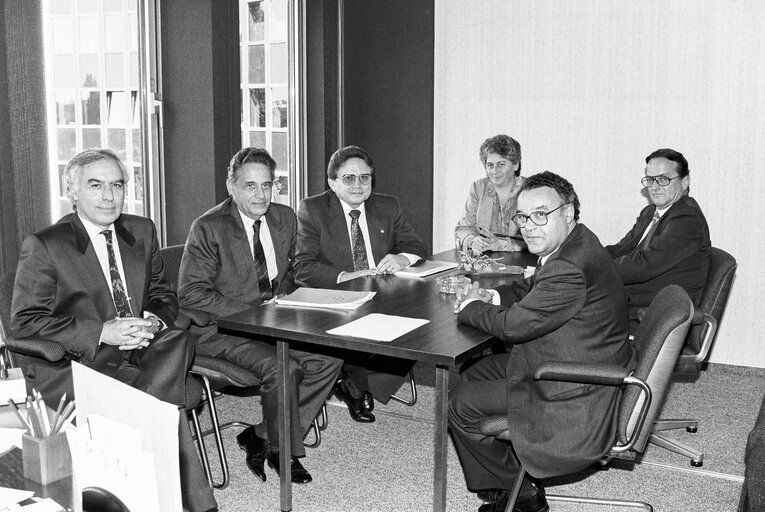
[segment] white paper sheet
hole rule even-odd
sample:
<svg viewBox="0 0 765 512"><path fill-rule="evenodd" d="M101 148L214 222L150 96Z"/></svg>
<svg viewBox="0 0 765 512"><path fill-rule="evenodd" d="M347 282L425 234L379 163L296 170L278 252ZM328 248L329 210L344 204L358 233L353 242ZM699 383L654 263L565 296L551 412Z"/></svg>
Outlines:
<svg viewBox="0 0 765 512"><path fill-rule="evenodd" d="M4 487L0 487L0 511L5 510L33 496L34 492L30 491L20 490Z"/></svg>
<svg viewBox="0 0 765 512"><path fill-rule="evenodd" d="M393 340L423 325L428 324L430 320L372 313L341 326L327 331L327 333L336 335L356 337L388 342Z"/></svg>

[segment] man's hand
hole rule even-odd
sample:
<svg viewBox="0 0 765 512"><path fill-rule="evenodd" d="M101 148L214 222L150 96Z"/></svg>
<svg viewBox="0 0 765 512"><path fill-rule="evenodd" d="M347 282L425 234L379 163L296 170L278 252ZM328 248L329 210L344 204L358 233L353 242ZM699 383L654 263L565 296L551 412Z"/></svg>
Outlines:
<svg viewBox="0 0 765 512"><path fill-rule="evenodd" d="M480 300L487 303L491 303L493 294L480 287L479 283L476 281L471 284L465 284L462 289L457 291L454 312L459 313L461 305L466 301L471 300Z"/></svg>
<svg viewBox="0 0 765 512"><path fill-rule="evenodd" d="M360 277L371 275L373 276L377 274L377 271L373 269L366 269L353 272L341 272L338 277L337 282L340 283L354 279Z"/></svg>
<svg viewBox="0 0 765 512"><path fill-rule="evenodd" d="M377 265L377 272L380 274L392 274L409 266L410 262L406 256L402 255L387 254Z"/></svg>
<svg viewBox="0 0 765 512"><path fill-rule="evenodd" d="M102 343L115 346L124 351L147 347L150 340L154 338L154 334L148 330L153 326L151 320L134 317L126 317L124 318L115 318L104 323L100 339Z"/></svg>
<svg viewBox="0 0 765 512"><path fill-rule="evenodd" d="M491 249L491 240L483 236L479 235L474 238L471 243L470 247L472 251L476 254L480 254Z"/></svg>

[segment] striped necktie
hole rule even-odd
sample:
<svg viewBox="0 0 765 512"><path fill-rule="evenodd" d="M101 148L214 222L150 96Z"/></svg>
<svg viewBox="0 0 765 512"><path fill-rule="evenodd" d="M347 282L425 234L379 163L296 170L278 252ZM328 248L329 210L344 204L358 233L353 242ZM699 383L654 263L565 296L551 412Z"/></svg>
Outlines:
<svg viewBox="0 0 765 512"><path fill-rule="evenodd" d="M271 298L273 294L271 285L268 274L267 264L263 248L259 237L261 220L254 221L253 230L254 228L253 245L254 258L258 279L258 283L261 299L262 300L267 300Z"/></svg>

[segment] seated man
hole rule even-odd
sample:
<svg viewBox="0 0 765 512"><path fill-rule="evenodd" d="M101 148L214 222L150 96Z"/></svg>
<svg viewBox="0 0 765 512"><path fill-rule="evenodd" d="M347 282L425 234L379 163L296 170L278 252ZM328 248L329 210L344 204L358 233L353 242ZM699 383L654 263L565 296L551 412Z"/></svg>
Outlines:
<svg viewBox="0 0 765 512"><path fill-rule="evenodd" d="M650 154L646 159L645 175L641 181L652 204L645 207L640 213L633 227L619 243L605 247L613 256L618 271L626 287L629 305L630 330L634 331L639 320L637 312L648 307L657 293L669 284L676 284L684 288L696 306L699 302L707 277L710 261L711 242L707 222L696 200L689 196L690 180L688 162L682 154L671 149L660 149Z"/></svg>
<svg viewBox="0 0 765 512"><path fill-rule="evenodd" d="M530 251L540 257L535 275L492 291L481 289L476 282L458 294L458 321L481 329L503 341L512 352L485 357L462 374L462 383L449 393L449 424L468 488L490 503L480 506L479 511L504 511L508 500L508 492L517 478L520 461L532 477L543 478L578 471L601 458L611 447L615 437L614 415L619 394L618 388L549 381L534 381L533 372L540 363L553 360L611 364L629 367L636 362L628 339L626 299L623 285L609 256L593 233L578 221L579 201L571 183L553 173L545 172L530 177L521 189L514 218ZM543 489L524 477L515 512L543 512L548 510ZM513 445L481 434L478 424L484 417L506 414Z"/></svg>
<svg viewBox="0 0 765 512"><path fill-rule="evenodd" d="M129 173L116 154L109 149L88 149L74 156L63 171L65 189L75 211L52 225L26 238L23 244L16 276L11 311L11 331L16 338L38 338L56 341L64 347L67 357L62 363L51 363L30 356L19 358L32 387L40 391L48 403L56 403L64 392L73 396L71 364L74 360L184 409L186 376L194 355L194 345L182 330L171 328L178 313L177 297L164 273L155 227L151 220L122 213ZM185 416L181 410L179 425L182 497L184 508L197 511L214 509L216 504L196 453Z"/></svg>
<svg viewBox="0 0 765 512"><path fill-rule="evenodd" d="M335 152L329 161L327 173L330 190L302 200L298 213L298 237L295 261L295 281L302 286L326 288L344 281L367 275L390 274L417 262L426 256L426 247L406 220L395 197L372 193L375 169L371 157L364 149L354 146L348 146ZM361 357L350 354L343 365L344 380L335 389L337 395L346 402L351 417L358 422L374 422L372 397L385 404L398 389L414 363L388 357Z"/></svg>
<svg viewBox="0 0 765 512"><path fill-rule="evenodd" d="M288 207L271 201L276 163L265 149L245 148L237 152L230 162L226 184L230 197L194 221L187 240L179 272L179 297L181 306L206 311L215 319L253 308L277 294L288 293L294 289L292 270L296 233L295 213ZM263 380L260 389L264 422L246 429L237 436L238 445L247 452L246 462L250 470L262 481L266 480L264 460L279 474L278 429L278 396L277 353L275 344L263 340L219 334L214 323L200 332L197 349L200 354L223 358L251 371ZM319 354L290 350L291 363L289 371L294 383L290 399L291 419L291 478L293 483L306 483L313 480L297 457L305 456L303 438L330 393L342 364L340 360Z"/></svg>

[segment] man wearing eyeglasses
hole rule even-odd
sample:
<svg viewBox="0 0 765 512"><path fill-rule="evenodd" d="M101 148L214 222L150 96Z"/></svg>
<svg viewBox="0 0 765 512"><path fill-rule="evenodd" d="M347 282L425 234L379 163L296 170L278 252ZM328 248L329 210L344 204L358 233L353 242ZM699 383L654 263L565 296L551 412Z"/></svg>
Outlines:
<svg viewBox="0 0 765 512"><path fill-rule="evenodd" d="M462 383L449 393L449 424L468 488L485 502L478 512L505 511L509 492L518 477L520 461L533 478L524 477L514 512L545 512L549 510L543 490L535 479L574 473L592 464L609 451L615 435L613 420L619 389L562 382L533 380L533 372L540 363L551 360L584 363L602 363L629 368L635 365L634 353L627 337L627 306L624 288L610 256L590 230L579 222L579 201L571 183L556 174L546 172L529 177L520 190L514 219L530 251L540 257L535 275L494 290L482 290L476 281L458 294L457 320L489 333L505 343L509 353L487 356L460 374ZM479 424L486 416L507 415L511 444L481 434Z"/></svg>
<svg viewBox="0 0 765 512"><path fill-rule="evenodd" d="M390 274L416 263L426 256L426 247L405 218L396 197L373 193L375 167L372 159L364 149L356 146L347 146L335 152L328 163L327 176L330 190L303 200L298 209L298 236L295 260L295 280L298 285L322 288L329 288L341 282L369 275ZM368 423L375 421L373 397L384 404L398 390L413 363L388 357L364 357L351 361L350 354L343 368L344 380L335 388L336 394L347 403L352 420Z"/></svg>
<svg viewBox="0 0 765 512"><path fill-rule="evenodd" d="M619 243L605 247L613 256L618 270L627 289L631 332L638 323L639 311L647 307L658 292L669 284L677 284L685 289L694 303L698 305L707 277L710 261L711 242L707 222L701 209L695 199L689 196L690 180L688 162L682 154L672 149L665 148L654 151L646 159L645 176L640 180L652 204L645 207L640 213L635 224Z"/></svg>

